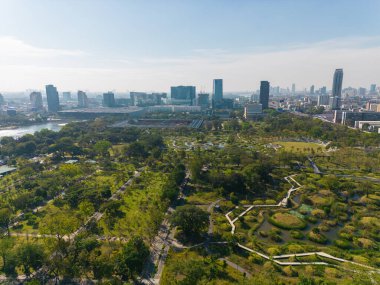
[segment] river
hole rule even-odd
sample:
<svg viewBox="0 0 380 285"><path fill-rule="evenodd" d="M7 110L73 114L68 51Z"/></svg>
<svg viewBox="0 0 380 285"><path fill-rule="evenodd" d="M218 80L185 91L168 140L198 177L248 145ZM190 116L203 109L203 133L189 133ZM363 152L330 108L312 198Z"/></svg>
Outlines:
<svg viewBox="0 0 380 285"><path fill-rule="evenodd" d="M17 138L27 134L34 134L34 133L43 129L48 129L54 131L59 131L66 123L61 121L57 121L55 122L50 122L39 124L21 127L20 127L13 129L0 129L0 139L1 137L5 137L7 136Z"/></svg>

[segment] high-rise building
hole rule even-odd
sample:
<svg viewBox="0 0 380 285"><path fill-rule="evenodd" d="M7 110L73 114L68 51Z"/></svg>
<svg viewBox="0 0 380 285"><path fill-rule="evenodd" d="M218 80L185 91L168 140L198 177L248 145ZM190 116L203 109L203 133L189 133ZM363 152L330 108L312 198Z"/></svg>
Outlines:
<svg viewBox="0 0 380 285"><path fill-rule="evenodd" d="M342 90L343 74L343 69L336 69L334 73L333 81L332 94L333 97L341 97Z"/></svg>
<svg viewBox="0 0 380 285"><path fill-rule="evenodd" d="M246 105L244 108L244 118L247 119L252 119L256 117L261 115L262 113L262 104L258 103L248 103L250 104L246 104Z"/></svg>
<svg viewBox="0 0 380 285"><path fill-rule="evenodd" d="M268 109L269 105L269 97L270 83L267 81L261 81L260 86L260 102L258 103L262 104L262 108L263 110Z"/></svg>
<svg viewBox="0 0 380 285"><path fill-rule="evenodd" d="M370 89L370 95L376 95L377 93L376 88L376 84L371 84Z"/></svg>
<svg viewBox="0 0 380 285"><path fill-rule="evenodd" d="M33 92L30 94L30 98L31 108L36 111L44 109L43 108L43 103L42 96L41 92Z"/></svg>
<svg viewBox="0 0 380 285"><path fill-rule="evenodd" d="M196 97L196 90L195 86L174 86L176 87L171 87L171 100L172 104L177 105L195 105Z"/></svg>
<svg viewBox="0 0 380 285"><path fill-rule="evenodd" d="M71 100L71 92L64 92L62 93L63 101L65 101L66 102Z"/></svg>
<svg viewBox="0 0 380 285"><path fill-rule="evenodd" d="M324 87L320 88L320 94L322 95L326 95L327 93L327 87L326 86L322 86Z"/></svg>
<svg viewBox="0 0 380 285"><path fill-rule="evenodd" d="M0 106L4 104L5 102L4 98L2 94L0 94Z"/></svg>
<svg viewBox="0 0 380 285"><path fill-rule="evenodd" d="M295 95L296 91L295 83L293 83L292 86L292 95Z"/></svg>
<svg viewBox="0 0 380 285"><path fill-rule="evenodd" d="M366 88L360 87L358 89L358 95L361 96L365 96L366 94Z"/></svg>
<svg viewBox="0 0 380 285"><path fill-rule="evenodd" d="M314 95L314 90L315 88L313 84L310 88L310 94L313 95Z"/></svg>
<svg viewBox="0 0 380 285"><path fill-rule="evenodd" d="M213 92L212 96L213 104L216 105L220 104L223 100L223 79L214 79L213 82Z"/></svg>
<svg viewBox="0 0 380 285"><path fill-rule="evenodd" d="M46 85L46 93L47 97L48 111L53 113L58 112L60 108L59 101L59 97L57 89L54 85Z"/></svg>
<svg viewBox="0 0 380 285"><path fill-rule="evenodd" d="M209 106L209 94L207 93L199 93L198 96L197 105L202 107L203 108L208 108Z"/></svg>
<svg viewBox="0 0 380 285"><path fill-rule="evenodd" d="M318 98L317 105L320 106L325 106L329 105L330 99L329 95L325 95L327 94L323 95L319 95Z"/></svg>
<svg viewBox="0 0 380 285"><path fill-rule="evenodd" d="M103 106L106 107L115 107L116 104L115 103L114 93L110 92L108 92L103 94Z"/></svg>
<svg viewBox="0 0 380 285"><path fill-rule="evenodd" d="M78 106L80 108L87 108L88 106L88 99L86 93L80 90L77 92Z"/></svg>

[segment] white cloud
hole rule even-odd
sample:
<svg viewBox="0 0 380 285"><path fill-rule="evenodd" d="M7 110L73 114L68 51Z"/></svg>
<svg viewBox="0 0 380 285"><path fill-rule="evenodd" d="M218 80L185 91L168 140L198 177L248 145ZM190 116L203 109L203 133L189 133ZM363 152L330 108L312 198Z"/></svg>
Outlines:
<svg viewBox="0 0 380 285"><path fill-rule="evenodd" d="M36 47L26 43L18 39L11 37L0 37L0 59L3 58L46 58L68 56L81 56L86 54L83 51L75 50L53 49Z"/></svg>
<svg viewBox="0 0 380 285"><path fill-rule="evenodd" d="M273 86L279 85L283 87L289 86L295 81L297 89L306 88L313 84L317 87L326 86L331 89L333 71L337 68L344 68L344 86L367 86L372 83L380 83L380 41L378 36L371 38L352 38L338 39L310 44L296 44L283 47L257 48L250 52L238 53L232 53L222 50L195 50L189 56L179 57L135 58L125 57L119 60L94 55L83 57L86 53L78 51L56 50L37 48L16 40L7 40L8 48L1 47L0 38L0 58L13 53L14 60L20 57L28 57L29 62L9 61L0 64L1 90L21 90L29 88L42 88L47 83L56 84L60 90L75 89L104 90L147 90L168 91L171 85L182 84L192 84L205 91L211 91L213 78L224 78L225 90L253 91L258 88L260 80L269 80ZM9 49L11 42L20 55ZM55 57L53 60L42 61L42 59Z"/></svg>

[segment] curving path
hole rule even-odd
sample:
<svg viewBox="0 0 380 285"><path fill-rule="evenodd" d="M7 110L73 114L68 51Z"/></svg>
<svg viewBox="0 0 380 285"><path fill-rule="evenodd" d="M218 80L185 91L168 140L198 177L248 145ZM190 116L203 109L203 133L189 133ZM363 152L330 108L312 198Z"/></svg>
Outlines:
<svg viewBox="0 0 380 285"><path fill-rule="evenodd" d="M323 265L330 266L334 264L326 262L287 262L279 261L279 259L286 259L292 257L314 256L318 256L344 263L349 263L370 270L371 272L375 272L380 273L379 269L363 264L340 258L331 255L324 252L307 252L303 253L289 254L274 256L270 256L237 243L237 246L245 250L258 255L265 259L272 261L279 265L283 266L287 266L291 265L293 266L308 265ZM225 216L231 226L231 235L235 234L236 227L235 223L238 219L246 214L254 208L284 207L286 206L290 197L292 193L300 189L303 186L300 184L293 178L296 175L292 175L284 178L291 186L286 195L278 204L266 205L249 205L247 209L240 214L233 220L229 217L232 211L228 212Z"/></svg>

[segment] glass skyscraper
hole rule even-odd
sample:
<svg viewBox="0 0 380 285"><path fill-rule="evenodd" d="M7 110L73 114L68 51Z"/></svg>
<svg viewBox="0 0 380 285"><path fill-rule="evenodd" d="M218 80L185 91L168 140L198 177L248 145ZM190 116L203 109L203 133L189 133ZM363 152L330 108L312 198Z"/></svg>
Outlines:
<svg viewBox="0 0 380 285"><path fill-rule="evenodd" d="M47 97L48 111L54 113L59 111L59 97L57 89L54 85L46 85L46 93Z"/></svg>
<svg viewBox="0 0 380 285"><path fill-rule="evenodd" d="M262 109L268 109L269 107L269 99L270 83L267 81L261 81L260 88L260 102L258 103L262 104Z"/></svg>

